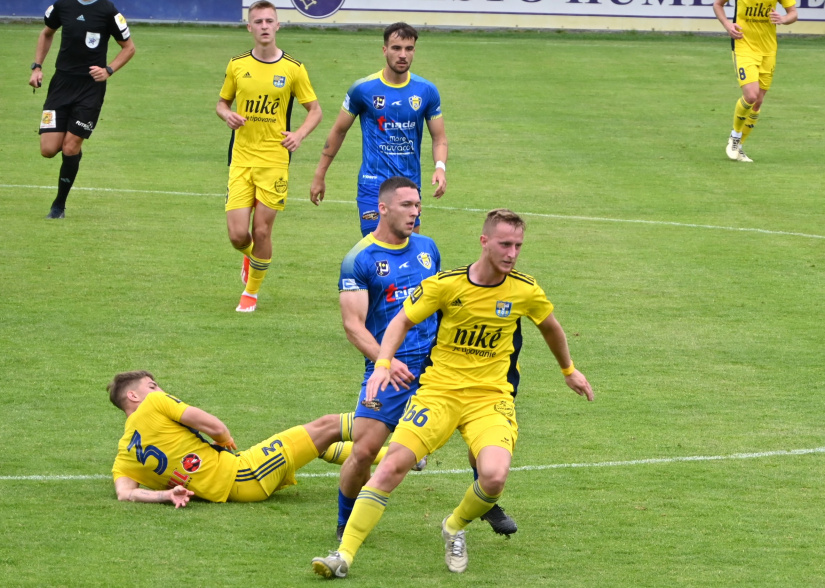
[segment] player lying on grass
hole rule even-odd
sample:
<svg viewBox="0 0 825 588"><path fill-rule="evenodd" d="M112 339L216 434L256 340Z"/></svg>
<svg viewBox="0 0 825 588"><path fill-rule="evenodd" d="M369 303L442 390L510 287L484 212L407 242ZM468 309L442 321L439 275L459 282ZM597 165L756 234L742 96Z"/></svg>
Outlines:
<svg viewBox="0 0 825 588"><path fill-rule="evenodd" d="M330 414L308 423L276 434L249 449L235 453L237 447L229 430L221 420L164 392L148 371L118 373L108 387L111 402L126 413L125 429L112 470L118 500L140 502L171 502L176 508L186 506L192 496L215 502L252 502L264 500L276 491L296 483L294 472L320 456L327 461L340 464L349 453L347 444L335 444L344 438L351 441L351 415ZM211 444L200 434L205 433L213 440ZM384 455L382 450L376 462Z"/></svg>

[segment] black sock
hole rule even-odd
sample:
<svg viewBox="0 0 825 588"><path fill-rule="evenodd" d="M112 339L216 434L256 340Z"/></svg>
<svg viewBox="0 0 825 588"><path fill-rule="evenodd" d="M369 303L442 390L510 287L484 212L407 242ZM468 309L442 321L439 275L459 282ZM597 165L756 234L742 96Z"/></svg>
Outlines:
<svg viewBox="0 0 825 588"><path fill-rule="evenodd" d="M64 211L67 198L75 180L79 168L79 164L82 157L82 151L77 154L72 156L62 155L62 162L58 185L58 193L51 206Z"/></svg>

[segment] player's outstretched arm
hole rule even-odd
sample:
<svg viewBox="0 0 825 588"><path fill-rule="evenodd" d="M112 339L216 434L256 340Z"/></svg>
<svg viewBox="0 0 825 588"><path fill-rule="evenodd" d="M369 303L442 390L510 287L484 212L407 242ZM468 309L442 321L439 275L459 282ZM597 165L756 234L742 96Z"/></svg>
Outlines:
<svg viewBox="0 0 825 588"><path fill-rule="evenodd" d="M352 115L342 110L339 114L325 142L322 152L320 160L316 168L313 180L311 184L310 195L311 202L317 206L324 199L326 186L325 185L325 177L326 173L344 141L347 133L351 127L355 119Z"/></svg>
<svg viewBox="0 0 825 588"><path fill-rule="evenodd" d="M307 111L307 115L303 124L295 132L285 131L281 131L284 138L281 143L288 151L293 152L299 148L302 142L318 125L321 121L323 116L319 102L316 100L302 104Z"/></svg>
<svg viewBox="0 0 825 588"><path fill-rule="evenodd" d="M190 491L182 486L177 486L168 490L159 491L144 489L140 488L138 482L130 478L124 476L116 479L115 482L116 493L119 501L126 501L150 503L156 503L169 502L175 505L175 508L181 508L186 506L194 492Z"/></svg>
<svg viewBox="0 0 825 588"><path fill-rule="evenodd" d="M592 388L584 375L575 368L571 359L565 333L552 313L537 326L563 371L567 385L578 394L586 397L589 402L595 398ZM564 372L571 370L569 374Z"/></svg>
<svg viewBox="0 0 825 588"><path fill-rule="evenodd" d="M369 293L365 290L358 291L342 291L339 296L343 324L347 338L363 355L374 362L378 357L380 346L376 339L366 327L366 320L369 304ZM391 379L395 386L400 386L405 389L409 389L408 383L413 381L415 377L404 362L393 357L391 364L390 373Z"/></svg>
<svg viewBox="0 0 825 588"><path fill-rule="evenodd" d="M45 25L39 36L35 54L35 63L42 64L46 57L51 47L56 30ZM33 69L30 78L29 85L35 88L41 87L43 75L42 68Z"/></svg>
<svg viewBox="0 0 825 588"><path fill-rule="evenodd" d="M384 391L387 385L391 383L395 389L399 391L399 386L391 378L391 362L395 353L403 342L408 332L415 324L407 316L406 312L403 307L391 321L384 333L373 373L367 383L366 392L366 401L374 400L380 391Z"/></svg>
<svg viewBox="0 0 825 588"><path fill-rule="evenodd" d="M180 419L181 424L207 434L219 445L231 450L237 450L237 447L226 425L218 418L196 407L188 406L184 411Z"/></svg>
<svg viewBox="0 0 825 588"><path fill-rule="evenodd" d="M445 193L447 184L446 177L446 164L448 153L448 144L443 116L439 118L427 121L428 129L432 139L433 160L436 168L432 177L432 185L438 185L433 197L440 198ZM439 162L444 166L440 167Z"/></svg>

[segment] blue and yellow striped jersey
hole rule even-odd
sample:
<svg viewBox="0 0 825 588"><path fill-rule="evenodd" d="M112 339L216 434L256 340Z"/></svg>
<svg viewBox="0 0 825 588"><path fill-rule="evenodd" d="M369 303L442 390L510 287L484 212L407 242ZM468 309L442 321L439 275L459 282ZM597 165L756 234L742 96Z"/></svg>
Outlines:
<svg viewBox="0 0 825 588"><path fill-rule="evenodd" d="M436 346L432 349L425 371L420 378L421 385L446 390L458 390L468 388L484 389L515 394L519 382L518 358L522 343L521 317L526 316L538 325L552 313L554 307L532 276L512 270L499 285L483 286L472 283L469 277L469 265L441 273L424 280L403 305L408 318L417 323L438 312L440 316Z"/></svg>

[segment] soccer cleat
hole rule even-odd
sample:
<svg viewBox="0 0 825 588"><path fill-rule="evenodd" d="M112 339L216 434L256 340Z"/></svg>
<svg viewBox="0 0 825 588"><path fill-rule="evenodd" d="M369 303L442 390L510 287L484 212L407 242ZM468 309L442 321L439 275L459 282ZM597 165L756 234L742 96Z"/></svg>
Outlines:
<svg viewBox="0 0 825 588"><path fill-rule="evenodd" d="M455 534L450 534L446 527L446 522L449 516L442 521L442 537L445 542L445 561L449 570L455 573L462 573L467 569L468 560L465 537L465 532L462 530Z"/></svg>
<svg viewBox="0 0 825 588"><path fill-rule="evenodd" d="M241 281L245 284L247 284L249 273L249 267L250 261L248 256L244 256L242 266L241 275L240 273Z"/></svg>
<svg viewBox="0 0 825 588"><path fill-rule="evenodd" d="M508 538L518 530L517 524L498 504L494 504L494 506L486 513L479 518L484 521L488 522L496 534L504 535Z"/></svg>
<svg viewBox="0 0 825 588"><path fill-rule="evenodd" d="M61 219L65 218L65 213L64 209L57 208L53 206L48 213L45 218L48 219Z"/></svg>
<svg viewBox="0 0 825 588"><path fill-rule="evenodd" d="M740 148L741 142L741 137L735 137L730 135L728 141L726 148L726 154L728 158L735 161L739 159Z"/></svg>
<svg viewBox="0 0 825 588"><path fill-rule="evenodd" d="M753 160L746 155L741 145L741 143L739 147L737 161L744 162L753 162Z"/></svg>
<svg viewBox="0 0 825 588"><path fill-rule="evenodd" d="M240 300L239 304L236 308L236 312L252 312L256 310L257 298L250 296L246 294L243 294Z"/></svg>
<svg viewBox="0 0 825 588"><path fill-rule="evenodd" d="M336 536L338 542L340 543L343 539L343 535L346 527L346 523L342 524L337 525Z"/></svg>
<svg viewBox="0 0 825 588"><path fill-rule="evenodd" d="M427 465L428 461L428 457L426 454L422 459L417 462L412 468L412 471L421 471L425 469Z"/></svg>
<svg viewBox="0 0 825 588"><path fill-rule="evenodd" d="M348 564L338 551L330 551L329 556L324 558L320 557L313 558L312 562L313 572L328 579L341 578L346 578L348 571Z"/></svg>

